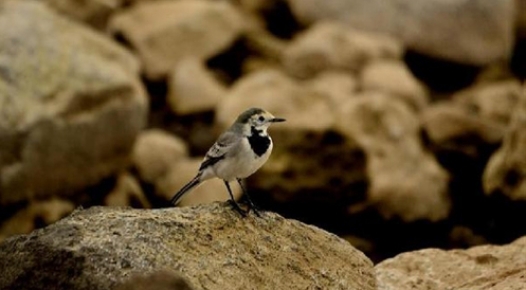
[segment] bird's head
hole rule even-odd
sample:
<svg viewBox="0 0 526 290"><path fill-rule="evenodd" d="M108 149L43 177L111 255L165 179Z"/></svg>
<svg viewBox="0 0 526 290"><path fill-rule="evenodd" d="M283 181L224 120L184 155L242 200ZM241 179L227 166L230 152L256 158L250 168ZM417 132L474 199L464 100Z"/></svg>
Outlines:
<svg viewBox="0 0 526 290"><path fill-rule="evenodd" d="M283 122L286 120L282 118L277 118L270 113L262 109L258 108L251 108L240 114L236 121L237 124L241 124L249 130L255 129L255 130L266 133L267 128L273 123L279 122Z"/></svg>

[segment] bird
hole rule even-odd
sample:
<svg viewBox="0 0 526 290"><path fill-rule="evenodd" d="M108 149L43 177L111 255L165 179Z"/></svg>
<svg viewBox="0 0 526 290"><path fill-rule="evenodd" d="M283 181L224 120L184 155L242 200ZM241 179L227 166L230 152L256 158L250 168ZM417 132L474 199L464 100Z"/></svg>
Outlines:
<svg viewBox="0 0 526 290"><path fill-rule="evenodd" d="M259 212L250 197L242 182L242 180L248 177L254 173L268 160L273 148L273 142L267 131L271 124L286 121L284 118L277 118L267 111L260 108L250 108L239 115L235 121L225 132L220 135L216 141L207 152L201 164L195 177L180 189L171 199L170 203L175 206L181 197L200 184L205 181L212 178L218 178L222 179L226 187L230 197L229 202L235 210L243 216L247 215L251 209L259 216ZM243 210L235 200L229 183L235 180L238 183L249 204L247 211Z"/></svg>

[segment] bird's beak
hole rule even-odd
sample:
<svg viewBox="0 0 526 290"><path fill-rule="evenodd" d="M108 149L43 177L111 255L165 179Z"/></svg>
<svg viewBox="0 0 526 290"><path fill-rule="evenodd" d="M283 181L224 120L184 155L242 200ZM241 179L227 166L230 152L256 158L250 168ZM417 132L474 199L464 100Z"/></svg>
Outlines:
<svg viewBox="0 0 526 290"><path fill-rule="evenodd" d="M269 121L273 123L278 122L283 122L287 120L283 118L274 118Z"/></svg>

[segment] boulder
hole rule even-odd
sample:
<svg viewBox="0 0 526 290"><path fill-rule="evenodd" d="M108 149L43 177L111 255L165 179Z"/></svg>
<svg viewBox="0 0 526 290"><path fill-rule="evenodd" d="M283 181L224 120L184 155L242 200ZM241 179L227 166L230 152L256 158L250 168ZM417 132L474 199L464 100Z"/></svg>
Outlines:
<svg viewBox="0 0 526 290"><path fill-rule="evenodd" d="M386 93L397 97L404 101L413 108L418 111L422 110L429 102L429 98L427 90L424 84L419 81L410 71L406 65L400 60L381 60L369 63L360 73L360 87L364 90L374 90Z"/></svg>
<svg viewBox="0 0 526 290"><path fill-rule="evenodd" d="M126 0L88 0L84 1L68 0L45 0L45 2L52 8L58 12L74 20L85 23L99 30L104 30L111 15L117 11L117 9L121 8Z"/></svg>
<svg viewBox="0 0 526 290"><path fill-rule="evenodd" d="M154 183L165 176L173 165L179 160L184 158L189 154L187 146L183 140L160 129L149 129L140 133L134 145L132 153L132 160L134 167L137 171L140 179L148 183Z"/></svg>
<svg viewBox="0 0 526 290"><path fill-rule="evenodd" d="M225 1L197 1L191 0L171 1L166 0L162 1L148 1L117 13L112 18L109 24L109 30L114 34L123 36L137 52L143 63L146 76L150 79L157 80L166 77L176 66L178 62L187 57L194 57L202 61L214 56L230 46L243 30L242 18L234 6Z"/></svg>
<svg viewBox="0 0 526 290"><path fill-rule="evenodd" d="M346 24L354 28L372 32L387 34L403 42L407 48L432 57L441 58L465 64L483 66L501 59L510 59L514 43L516 4L515 0L492 1L484 0L465 1L461 0L436 0L422 1L400 0L386 2L382 0L365 1L359 0L287 0L294 15L300 22L306 25L313 24L327 20L336 21Z"/></svg>
<svg viewBox="0 0 526 290"><path fill-rule="evenodd" d="M115 187L111 190L109 194L104 198L103 204L107 206L129 206L137 208L151 208L151 205L144 193L138 181L129 173L123 171L117 178Z"/></svg>
<svg viewBox="0 0 526 290"><path fill-rule="evenodd" d="M397 217L407 222L422 220L438 221L447 217L451 206L448 194L448 174L437 162L431 154L424 149L420 141L418 116L405 103L390 96L379 92L365 92L360 95L350 99L342 105L338 113L339 118L337 129L346 137L357 142L360 148L365 152L367 162L366 167L369 183L368 194L368 202L376 207L383 216L387 218Z"/></svg>
<svg viewBox="0 0 526 290"><path fill-rule="evenodd" d="M36 229L51 224L68 215L76 208L72 202L66 200L55 198L47 200L30 202L28 206L20 210L8 219L2 222L0 228L0 241L2 241L10 236L22 234L27 234Z"/></svg>
<svg viewBox="0 0 526 290"><path fill-rule="evenodd" d="M122 208L94 207L87 210L78 210L68 217L50 226L27 235L13 237L0 244L0 289L111 289L127 281L131 275L140 273L146 275L167 269L175 271L195 289L231 289L234 284L236 289L350 289L371 290L376 289L372 262L347 242L330 233L294 220L288 220L274 213L263 213L261 218L252 214L243 219L227 204L215 203L207 206L145 210Z"/></svg>
<svg viewBox="0 0 526 290"><path fill-rule="evenodd" d="M452 250L448 251L437 249L427 249L404 253L382 262L375 266L377 281L379 290L386 290L425 289L429 290L450 289L474 289L487 290L522 289L526 283L526 272L523 266L526 261L526 238L521 238L510 244L502 246L489 245L479 246L464 250Z"/></svg>
<svg viewBox="0 0 526 290"><path fill-rule="evenodd" d="M513 199L523 200L526 199L526 156L524 155L526 140L526 86L520 100L512 115L509 127L506 133L501 147L493 154L488 163L484 172L483 179L483 185L485 193L490 194L501 193Z"/></svg>
<svg viewBox="0 0 526 290"><path fill-rule="evenodd" d="M146 122L148 105L143 88L138 77L138 62L130 53L101 35L54 13L42 3L35 1L2 1L0 8L0 26L9 28L0 31L0 141L0 204L16 202L35 197L47 197L54 194L73 194L79 189L92 185L126 167L129 163L129 155L135 137Z"/></svg>
<svg viewBox="0 0 526 290"><path fill-rule="evenodd" d="M403 48L399 42L385 35L370 33L366 33L352 28L343 24L332 22L321 22L315 24L311 27L294 38L291 44L286 47L283 53L283 63L288 72L297 77L304 78L311 77L324 70L331 69L340 69L347 70L351 72L357 72L366 64L372 60L384 58L400 58L403 52Z"/></svg>
<svg viewBox="0 0 526 290"><path fill-rule="evenodd" d="M213 111L222 98L226 93L226 87L218 81L206 67L203 62L195 58L186 58L177 63L174 70L169 78L168 86L169 90L167 101L172 111L177 115L186 115L200 113L208 111Z"/></svg>

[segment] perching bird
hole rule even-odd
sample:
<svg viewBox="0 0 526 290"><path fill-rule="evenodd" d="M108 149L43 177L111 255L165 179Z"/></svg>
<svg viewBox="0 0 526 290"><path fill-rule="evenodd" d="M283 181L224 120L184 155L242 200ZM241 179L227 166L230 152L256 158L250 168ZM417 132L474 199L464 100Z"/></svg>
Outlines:
<svg viewBox="0 0 526 290"><path fill-rule="evenodd" d="M259 214L242 183L242 179L246 178L258 170L268 159L271 153L273 146L272 140L267 132L268 127L273 123L286 121L282 118L277 118L265 110L258 108L251 108L240 114L236 120L229 129L222 134L211 148L207 152L196 176L173 196L171 200L171 204L176 205L180 198L186 193L204 181L216 177L223 180L230 196L230 203L241 215L245 216L248 212L242 210L235 200L231 190L229 182L236 180L239 184L248 201L250 208L257 214Z"/></svg>

